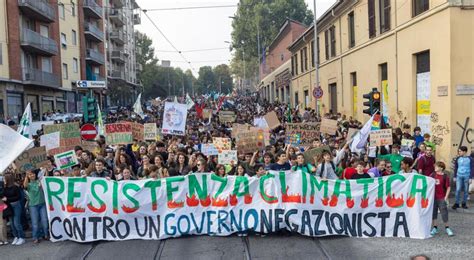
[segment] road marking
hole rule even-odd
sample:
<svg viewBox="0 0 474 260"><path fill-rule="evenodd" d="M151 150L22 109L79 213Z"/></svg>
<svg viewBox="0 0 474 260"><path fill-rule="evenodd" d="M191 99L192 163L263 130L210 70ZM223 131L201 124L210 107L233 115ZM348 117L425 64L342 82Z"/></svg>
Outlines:
<svg viewBox="0 0 474 260"><path fill-rule="evenodd" d="M87 259L87 258L92 252L100 242L93 242L91 247L82 255L81 260L83 260Z"/></svg>
<svg viewBox="0 0 474 260"><path fill-rule="evenodd" d="M165 244L167 240L160 240L159 246L157 252L156 251L154 258L152 259L161 259L161 256L165 246Z"/></svg>

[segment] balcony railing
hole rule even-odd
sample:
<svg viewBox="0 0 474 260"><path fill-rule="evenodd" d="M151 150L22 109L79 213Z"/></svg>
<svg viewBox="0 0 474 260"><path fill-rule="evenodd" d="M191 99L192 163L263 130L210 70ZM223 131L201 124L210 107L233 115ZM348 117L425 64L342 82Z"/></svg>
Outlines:
<svg viewBox="0 0 474 260"><path fill-rule="evenodd" d="M24 28L22 31L21 39L21 43L22 47L29 51L38 53L42 55L49 56L58 55L58 44L52 39L45 37L38 33L32 30Z"/></svg>
<svg viewBox="0 0 474 260"><path fill-rule="evenodd" d="M98 74L94 73L92 74L91 74L87 76L87 80L96 81L106 81L104 80L106 79Z"/></svg>
<svg viewBox="0 0 474 260"><path fill-rule="evenodd" d="M102 30L101 30L96 26L90 23L86 23L84 29L85 27L85 34L88 39L101 42L104 40L104 34Z"/></svg>
<svg viewBox="0 0 474 260"><path fill-rule="evenodd" d="M96 64L102 65L106 62L105 61L104 55L97 51L93 49L87 49L86 52L86 60L92 62Z"/></svg>
<svg viewBox="0 0 474 260"><path fill-rule="evenodd" d="M111 52L111 59L121 63L124 63L125 61L125 56L123 51L121 50L114 50L112 51Z"/></svg>
<svg viewBox="0 0 474 260"><path fill-rule="evenodd" d="M21 10L26 14L34 18L43 22L52 22L57 19L56 18L56 14L55 10L51 4L49 4L49 2L45 0L18 0L18 5Z"/></svg>
<svg viewBox="0 0 474 260"><path fill-rule="evenodd" d="M85 15L88 16L95 18L95 19L99 19L103 17L103 8L96 3L95 0L84 0L84 4L83 6Z"/></svg>
<svg viewBox="0 0 474 260"><path fill-rule="evenodd" d="M122 11L117 9L110 9L109 12L109 18L119 26L123 26L125 24L124 20L124 16Z"/></svg>
<svg viewBox="0 0 474 260"><path fill-rule="evenodd" d="M116 42L117 44L122 45L125 43L125 38L124 34L122 30L114 30L110 32L109 36L111 40Z"/></svg>
<svg viewBox="0 0 474 260"><path fill-rule="evenodd" d="M113 3L115 7L123 7L124 5L124 1L122 0L110 0L111 3Z"/></svg>
<svg viewBox="0 0 474 260"><path fill-rule="evenodd" d="M33 85L45 86L49 87L58 88L60 87L60 80L58 76L52 73L42 71L38 69L24 67L23 69L22 67L23 75L23 82L24 84Z"/></svg>
<svg viewBox="0 0 474 260"><path fill-rule="evenodd" d="M125 75L124 71L118 70L112 70L109 75L109 77L116 79L123 79L123 80L125 79Z"/></svg>

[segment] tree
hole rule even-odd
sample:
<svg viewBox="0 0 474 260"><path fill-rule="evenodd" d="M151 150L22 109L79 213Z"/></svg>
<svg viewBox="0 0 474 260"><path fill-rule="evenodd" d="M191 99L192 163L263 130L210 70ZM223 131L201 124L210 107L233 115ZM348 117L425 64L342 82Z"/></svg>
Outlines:
<svg viewBox="0 0 474 260"><path fill-rule="evenodd" d="M218 92L219 92L227 94L232 92L233 86L233 81L230 70L229 66L225 64L222 64L215 67L214 67L213 71L216 80L215 85L217 88Z"/></svg>
<svg viewBox="0 0 474 260"><path fill-rule="evenodd" d="M148 65L157 65L158 59L155 58L154 48L152 46L153 43L151 38L150 38L145 34L135 31L135 38L137 51L136 54L136 61L143 66Z"/></svg>
<svg viewBox="0 0 474 260"><path fill-rule="evenodd" d="M200 67L198 74L199 74L196 87L197 92L201 94L205 94L210 92L212 91L216 91L216 79L213 71L211 66L202 66L204 67Z"/></svg>

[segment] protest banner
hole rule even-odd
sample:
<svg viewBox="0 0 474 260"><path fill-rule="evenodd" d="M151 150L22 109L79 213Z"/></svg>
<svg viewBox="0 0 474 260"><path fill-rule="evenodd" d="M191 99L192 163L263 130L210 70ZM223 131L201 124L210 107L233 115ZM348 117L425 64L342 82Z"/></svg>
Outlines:
<svg viewBox="0 0 474 260"><path fill-rule="evenodd" d="M58 132L60 132L60 147L52 149L48 151L48 155L55 155L66 151L73 150L76 145L80 144L82 139L80 133L80 129L79 122L74 122L70 123L66 123L50 125L44 125L44 134L48 134Z"/></svg>
<svg viewBox="0 0 474 260"><path fill-rule="evenodd" d="M414 140L406 139L402 139L401 142L401 146L413 147L415 142Z"/></svg>
<svg viewBox="0 0 474 260"><path fill-rule="evenodd" d="M39 167L44 167L48 164L48 160L45 147L41 146L42 147L35 147L25 151L15 160L15 164L20 172L24 172L28 170L33 170L41 168Z"/></svg>
<svg viewBox="0 0 474 260"><path fill-rule="evenodd" d="M182 104L169 102L166 102L165 105L163 117L162 134L176 135L185 136L185 131L187 118L187 114L188 110L186 104Z"/></svg>
<svg viewBox="0 0 474 260"><path fill-rule="evenodd" d="M236 116L235 112L231 111L220 111L218 112L219 118L219 122L222 123L231 123L235 122L236 118Z"/></svg>
<svg viewBox="0 0 474 260"><path fill-rule="evenodd" d="M218 155L219 153L215 145L211 143L206 143L208 144L201 144L201 151L205 156L209 156Z"/></svg>
<svg viewBox="0 0 474 260"><path fill-rule="evenodd" d="M346 139L346 141L349 141L354 138L354 137L357 133L359 130L360 129L353 128L349 128L348 131Z"/></svg>
<svg viewBox="0 0 474 260"><path fill-rule="evenodd" d="M56 167L61 170L69 168L79 163L77 158L74 150L73 150L62 153L58 154L57 154L54 156Z"/></svg>
<svg viewBox="0 0 474 260"><path fill-rule="evenodd" d="M330 149L328 146L325 146L321 147L315 148L305 151L304 153L305 161L311 163L311 164L315 164L315 156L317 156L321 155L324 151L329 151L330 153Z"/></svg>
<svg viewBox="0 0 474 260"><path fill-rule="evenodd" d="M230 138L226 138L214 137L213 139L213 143L218 151L220 153L225 150L231 150L232 143Z"/></svg>
<svg viewBox="0 0 474 260"><path fill-rule="evenodd" d="M393 143L392 129L383 129L379 130L374 130L370 132L370 146L379 146L392 145Z"/></svg>
<svg viewBox="0 0 474 260"><path fill-rule="evenodd" d="M116 145L123 144L125 145L133 142L133 140L132 127L130 123L126 122L121 122L123 123L106 124L105 126L105 130L106 144L111 145Z"/></svg>
<svg viewBox="0 0 474 260"><path fill-rule="evenodd" d="M337 120L322 118L320 127L320 131L321 133L325 133L331 135L336 135L337 130L338 128L337 124Z"/></svg>
<svg viewBox="0 0 474 260"><path fill-rule="evenodd" d="M263 132L247 131L243 132L240 132L236 139L237 141L237 149L239 153L243 153L245 154L249 153L253 153L258 150L262 150L264 147L264 137Z"/></svg>
<svg viewBox="0 0 474 260"><path fill-rule="evenodd" d="M158 132L156 123L148 123L144 124L144 140L156 141L157 136L157 132Z"/></svg>
<svg viewBox="0 0 474 260"><path fill-rule="evenodd" d="M131 123L132 129L132 136L134 140L143 141L144 139L144 125L139 123Z"/></svg>
<svg viewBox="0 0 474 260"><path fill-rule="evenodd" d="M314 139L320 139L320 131L319 133L320 124L318 123L287 123L286 126L286 134L289 135L300 134L301 141L301 145L310 145Z"/></svg>
<svg viewBox="0 0 474 260"><path fill-rule="evenodd" d="M45 146L46 151L47 151L60 147L60 132L53 132L55 133L45 134L40 137L40 146Z"/></svg>
<svg viewBox="0 0 474 260"><path fill-rule="evenodd" d="M93 141L83 140L81 146L84 150L87 150L94 154L96 156L100 155L100 147L97 141Z"/></svg>
<svg viewBox="0 0 474 260"><path fill-rule="evenodd" d="M45 177L42 181L47 207L51 242L70 240L80 242L139 239L149 240L194 235L207 235L226 236L251 230L263 234L276 232L282 229L312 237L339 235L353 237L402 237L422 239L431 238L430 234L435 182L432 178L416 174L397 174L384 177L355 180L323 180L307 173L277 172L272 171L263 177L233 176L219 177L209 173L198 173L155 180L151 179L132 181L115 181L98 178Z"/></svg>
<svg viewBox="0 0 474 260"><path fill-rule="evenodd" d="M299 133L295 133L297 134L291 134L286 136L285 144L291 144L289 145L294 146L296 147L300 145L301 141L301 134Z"/></svg>
<svg viewBox="0 0 474 260"><path fill-rule="evenodd" d="M236 164L238 160L237 153L237 151L235 150L227 150L220 152L218 155L218 164L226 165L227 164Z"/></svg>
<svg viewBox="0 0 474 260"><path fill-rule="evenodd" d="M267 122L268 128L270 128L272 130L280 126L280 122L277 115L275 111L272 111L268 113L264 116L265 121Z"/></svg>

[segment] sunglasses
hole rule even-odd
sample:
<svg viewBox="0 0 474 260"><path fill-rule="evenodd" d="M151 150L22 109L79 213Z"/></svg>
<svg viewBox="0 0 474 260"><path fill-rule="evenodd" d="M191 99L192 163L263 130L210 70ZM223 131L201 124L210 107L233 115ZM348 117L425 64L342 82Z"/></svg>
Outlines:
<svg viewBox="0 0 474 260"><path fill-rule="evenodd" d="M202 164L197 164L197 166L202 166Z"/></svg>

